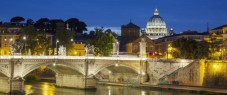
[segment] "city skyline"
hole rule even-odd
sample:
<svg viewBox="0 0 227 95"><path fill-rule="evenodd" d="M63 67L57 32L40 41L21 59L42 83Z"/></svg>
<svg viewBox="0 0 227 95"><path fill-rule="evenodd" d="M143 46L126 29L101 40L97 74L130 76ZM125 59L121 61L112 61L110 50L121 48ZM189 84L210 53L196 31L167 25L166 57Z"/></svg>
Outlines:
<svg viewBox="0 0 227 95"><path fill-rule="evenodd" d="M26 0L16 1L10 0L1 2L0 10L3 14L0 17L0 21L6 22L11 20L10 19L15 16L21 16L25 18L30 18L35 21L42 17L46 17L50 19L61 19L66 20L74 17L79 19L87 24L88 28L93 27L101 26L105 27L109 27L118 33L120 30L120 26L129 23L130 19L132 19L132 22L141 27L141 28L145 28L148 20L153 16L154 9L158 7L160 15L164 19L167 25L168 30L172 27L178 33L188 30L195 30L201 32L206 31L208 22L211 29L221 25L226 24L227 18L226 19L227 13L225 13L225 9L227 9L227 6L224 5L227 1L223 0L219 0L218 2L214 0L202 0L198 1L194 0L186 1L177 0L173 1L163 0L155 0L157 1L152 0L132 1L126 0L122 1L118 0L112 0L104 1L106 0L86 1L81 1L67 0L63 2L60 0L50 1L38 0L40 1L32 0L28 1Z"/></svg>

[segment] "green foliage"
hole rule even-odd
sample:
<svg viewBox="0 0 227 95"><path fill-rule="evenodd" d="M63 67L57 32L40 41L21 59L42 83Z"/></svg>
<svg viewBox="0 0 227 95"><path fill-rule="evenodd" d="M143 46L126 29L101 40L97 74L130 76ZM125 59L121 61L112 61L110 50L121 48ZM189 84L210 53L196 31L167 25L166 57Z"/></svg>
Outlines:
<svg viewBox="0 0 227 95"><path fill-rule="evenodd" d="M12 18L11 18L10 22L18 23L25 20L23 17L17 16Z"/></svg>
<svg viewBox="0 0 227 95"><path fill-rule="evenodd" d="M46 52L47 46L48 48L49 41L47 37L45 32L40 31L36 31L36 29L31 25L24 27L21 31L20 38L23 43L25 47L23 49L23 53L28 52L29 49L31 49L31 53L34 55L38 55L43 53ZM26 39L23 39L23 37L26 37Z"/></svg>
<svg viewBox="0 0 227 95"><path fill-rule="evenodd" d="M91 35L95 35L95 40L91 40L87 41L89 43L95 46L95 55L102 56L106 56L110 55L113 49L113 45L112 44L114 43L115 37L113 35L113 31L112 33L111 29L104 30L103 28L95 28L94 31L95 32Z"/></svg>
<svg viewBox="0 0 227 95"><path fill-rule="evenodd" d="M85 30L87 30L86 26L87 28L87 26L84 22L80 21L76 18L71 18L67 20L66 23L68 24L71 31L75 31L77 33L81 33Z"/></svg>
<svg viewBox="0 0 227 95"><path fill-rule="evenodd" d="M172 51L172 56L173 54L174 58L192 59L201 59L208 58L209 54L209 43L208 43L204 41L198 42L194 40L188 40L184 38L180 38L182 39L179 39L175 41L173 41L172 45L174 49L175 47L175 51Z"/></svg>
<svg viewBox="0 0 227 95"><path fill-rule="evenodd" d="M56 32L57 40L59 41L58 46L59 47L61 45L63 45L65 48L66 46L67 54L70 54L72 51L73 45L72 47L73 42L72 44L71 39L73 39L74 35L75 32L67 30L61 30Z"/></svg>
<svg viewBox="0 0 227 95"><path fill-rule="evenodd" d="M217 38L216 34L211 34L210 36L209 34L210 40L210 51L211 55L210 53L210 59L219 59L220 54L218 54L220 49L221 49L221 45L223 45L222 42L223 44L223 39L217 39Z"/></svg>

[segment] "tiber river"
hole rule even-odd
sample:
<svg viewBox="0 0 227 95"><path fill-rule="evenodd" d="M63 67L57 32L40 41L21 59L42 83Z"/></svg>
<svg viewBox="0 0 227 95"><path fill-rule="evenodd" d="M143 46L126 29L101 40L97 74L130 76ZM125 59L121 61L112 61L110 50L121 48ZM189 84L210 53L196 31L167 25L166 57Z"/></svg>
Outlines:
<svg viewBox="0 0 227 95"><path fill-rule="evenodd" d="M156 91L145 89L143 89L128 87L114 86L98 85L96 91L88 91L76 89L64 88L57 88L54 83L44 82L39 82L41 83L30 84L26 84L25 87L26 95L195 95L197 94L192 94L181 92L172 92L160 91L154 90ZM1 95L8 95L6 94L0 94Z"/></svg>

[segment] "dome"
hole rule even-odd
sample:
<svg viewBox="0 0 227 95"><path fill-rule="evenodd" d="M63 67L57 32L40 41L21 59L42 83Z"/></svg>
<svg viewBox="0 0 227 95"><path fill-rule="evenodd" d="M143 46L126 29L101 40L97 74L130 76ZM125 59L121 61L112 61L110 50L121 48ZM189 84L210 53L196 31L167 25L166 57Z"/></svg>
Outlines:
<svg viewBox="0 0 227 95"><path fill-rule="evenodd" d="M155 15L151 17L147 24L147 28L166 28L166 24L164 20L162 19L163 18L158 15Z"/></svg>
<svg viewBox="0 0 227 95"><path fill-rule="evenodd" d="M167 35L167 31L166 24L163 18L160 16L159 15L158 9L156 7L154 14L149 20L147 23L146 32L146 33L149 37L149 38L153 39L157 39L161 37L163 37Z"/></svg>

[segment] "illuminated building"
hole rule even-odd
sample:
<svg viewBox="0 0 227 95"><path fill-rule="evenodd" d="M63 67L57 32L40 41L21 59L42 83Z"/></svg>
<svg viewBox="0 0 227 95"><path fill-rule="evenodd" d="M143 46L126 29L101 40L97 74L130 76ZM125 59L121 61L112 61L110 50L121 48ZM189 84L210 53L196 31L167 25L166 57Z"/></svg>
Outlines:
<svg viewBox="0 0 227 95"><path fill-rule="evenodd" d="M167 36L168 33L167 32L166 24L164 20L159 14L158 10L156 7L154 14L149 20L147 23L147 24L145 32L145 36L146 35L151 39L157 39L162 37Z"/></svg>
<svg viewBox="0 0 227 95"><path fill-rule="evenodd" d="M85 54L85 44L79 43L81 44L76 43L78 44L73 44L73 49L72 54L69 55L73 56L84 56Z"/></svg>
<svg viewBox="0 0 227 95"><path fill-rule="evenodd" d="M204 40L208 41L206 42L214 43L218 42L219 43L219 47L221 47L219 51L219 53L220 51L219 56L220 58L217 59L227 59L227 51L226 53L227 47L227 25L223 25L221 26L220 26L216 28L209 30L209 35L206 36ZM217 56L218 56L218 55L214 55Z"/></svg>
<svg viewBox="0 0 227 95"><path fill-rule="evenodd" d="M18 39L19 39L19 35L18 34L21 28L21 27L9 25L1 25L0 28L0 55L11 55L11 50L10 46Z"/></svg>

